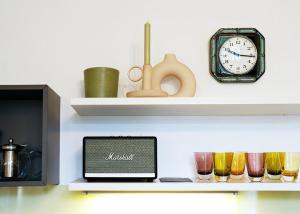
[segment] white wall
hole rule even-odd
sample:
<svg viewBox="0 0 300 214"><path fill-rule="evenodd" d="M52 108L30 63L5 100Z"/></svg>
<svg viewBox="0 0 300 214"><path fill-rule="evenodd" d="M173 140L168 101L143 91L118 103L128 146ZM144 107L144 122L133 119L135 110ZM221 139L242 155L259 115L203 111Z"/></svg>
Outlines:
<svg viewBox="0 0 300 214"><path fill-rule="evenodd" d="M173 52L177 54L178 58L192 69L197 78L197 97L262 97L266 99L290 97L300 101L299 66L299 54L300 44L298 40L299 35L300 5L298 1L261 0L244 1L240 0L220 1L195 1L190 0L180 1L170 0L164 1L154 0L148 1L129 0L125 1L53 0L44 1L34 0L21 1L13 0L0 0L0 84L48 84L62 97L61 118L61 184L66 184L81 176L81 159L82 137L88 135L156 135L159 140L159 176L194 176L192 152L203 150L287 150L300 151L300 117L156 117L78 117L69 104L71 97L79 97L83 95L82 84L84 68L95 66L109 66L118 68L121 72L120 80L121 96L129 89L134 87L127 79L127 71L130 66L143 63L143 25L146 20L152 23L152 64L158 63L163 57L164 53ZM221 27L256 27L266 37L266 73L256 84L219 84L209 75L208 62L208 39Z"/></svg>

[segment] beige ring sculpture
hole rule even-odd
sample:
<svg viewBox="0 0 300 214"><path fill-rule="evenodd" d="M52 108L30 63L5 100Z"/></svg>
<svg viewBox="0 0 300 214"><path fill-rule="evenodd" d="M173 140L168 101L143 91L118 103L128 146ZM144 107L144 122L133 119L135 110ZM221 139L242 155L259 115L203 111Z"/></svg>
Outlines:
<svg viewBox="0 0 300 214"><path fill-rule="evenodd" d="M152 89L157 90L162 90L161 87L162 82L165 78L169 76L173 76L179 80L180 82L180 87L177 92L173 95L169 95L167 96L176 97L192 97L195 95L196 87L196 81L193 72L185 65L179 62L174 54L166 54L163 61L160 63L154 66L152 70Z"/></svg>

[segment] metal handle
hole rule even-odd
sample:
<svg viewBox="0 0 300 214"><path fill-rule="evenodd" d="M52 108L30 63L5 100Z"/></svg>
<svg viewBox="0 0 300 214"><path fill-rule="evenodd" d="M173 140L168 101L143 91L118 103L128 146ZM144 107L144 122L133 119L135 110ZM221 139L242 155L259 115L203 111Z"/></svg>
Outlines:
<svg viewBox="0 0 300 214"><path fill-rule="evenodd" d="M143 77L143 68L139 66L134 66L130 68L128 72L128 76L129 80L133 81L131 82L136 82L140 81ZM130 74L131 74L132 71L136 69L138 70L142 73L141 74L140 78L136 79L132 79Z"/></svg>

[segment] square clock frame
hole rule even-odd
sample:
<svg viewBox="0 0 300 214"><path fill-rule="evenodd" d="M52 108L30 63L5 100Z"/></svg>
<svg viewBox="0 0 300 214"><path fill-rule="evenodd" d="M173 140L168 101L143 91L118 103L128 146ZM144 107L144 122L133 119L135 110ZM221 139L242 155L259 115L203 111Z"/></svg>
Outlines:
<svg viewBox="0 0 300 214"><path fill-rule="evenodd" d="M264 37L257 29L253 28L222 28L215 33L210 40L210 73L218 82L233 83L239 82L240 83L248 83L257 81L265 72L265 41ZM257 50L257 60L253 68L246 73L242 74L237 74L230 72L224 68L219 57L219 53L222 46L227 40L237 36L246 38L251 41L252 41L255 46ZM237 54L233 52L231 52L239 56L242 54Z"/></svg>

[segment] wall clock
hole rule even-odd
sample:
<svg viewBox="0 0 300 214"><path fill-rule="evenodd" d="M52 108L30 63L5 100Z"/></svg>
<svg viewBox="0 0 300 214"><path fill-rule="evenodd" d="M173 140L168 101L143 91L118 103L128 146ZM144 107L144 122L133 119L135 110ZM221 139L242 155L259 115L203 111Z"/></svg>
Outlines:
<svg viewBox="0 0 300 214"><path fill-rule="evenodd" d="M265 73L265 40L262 34L254 28L222 28L215 33L210 40L210 71L212 75L217 81L222 82L232 83L236 82L243 83L255 82Z"/></svg>

